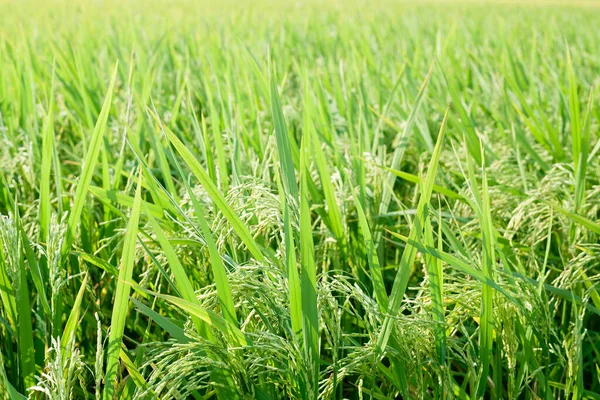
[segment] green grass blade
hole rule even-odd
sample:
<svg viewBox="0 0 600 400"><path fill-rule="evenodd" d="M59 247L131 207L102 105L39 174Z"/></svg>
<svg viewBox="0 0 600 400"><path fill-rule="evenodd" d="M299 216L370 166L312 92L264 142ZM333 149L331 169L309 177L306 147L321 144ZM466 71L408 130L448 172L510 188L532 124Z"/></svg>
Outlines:
<svg viewBox="0 0 600 400"><path fill-rule="evenodd" d="M281 182L282 178L281 173L275 175L283 215L286 271L287 273L289 296L289 305L292 331L297 335L302 336L302 321L303 317L302 310L302 299L300 278L297 263L297 258L294 237L294 232L290 218L290 213L288 201L285 191Z"/></svg>
<svg viewBox="0 0 600 400"><path fill-rule="evenodd" d="M309 194L307 180L307 175L309 174L308 163L308 151L311 147L310 143L305 143L311 139L307 135L303 140L301 147L301 166L300 170L301 176L300 205L300 238L301 260L301 284L304 342L306 356L312 378L312 391L316 397L318 390L319 367L320 363L319 356L319 330L318 323L316 267L314 258L315 254L312 234L311 212L309 202Z"/></svg>
<svg viewBox="0 0 600 400"><path fill-rule="evenodd" d="M158 223L151 214L144 201L142 204L142 209L146 215L149 223L159 243L162 248L169 263L170 268L175 278L175 282L179 291L184 299L192 303L197 303L197 299L192 284L189 279L184 268L169 241L166 235ZM209 337L209 332L206 326L198 318L192 318L198 332L205 337Z"/></svg>
<svg viewBox="0 0 600 400"><path fill-rule="evenodd" d="M156 115L152 113L157 123L162 125L166 135L184 161L208 193L215 204L232 226L253 256L259 261L263 260L264 256L258 244L253 237L248 229L229 205L222 194L195 157L183 143L160 121Z"/></svg>
<svg viewBox="0 0 600 400"><path fill-rule="evenodd" d="M580 210L584 203L585 198L586 182L590 137L590 129L594 99L594 92L593 87L590 90L587 109L584 117L584 121L581 134L581 142L578 150L580 153L574 166L575 168L575 209L576 211Z"/></svg>
<svg viewBox="0 0 600 400"><path fill-rule="evenodd" d="M382 166L379 167L394 175L409 182L414 183L421 183L420 178L416 175L386 167ZM458 193L442 186L434 184L433 189L434 192L441 194L449 198L461 200L464 200L462 196Z"/></svg>
<svg viewBox="0 0 600 400"><path fill-rule="evenodd" d="M492 359L494 327L493 302L493 292L490 286L484 284L482 287L482 297L480 323L479 347L479 361L481 368L479 380L477 387L477 396L480 397L485 394L489 375L490 364ZM480 217L481 229L483 237L483 243L482 270L487 279L494 281L496 256L495 255L495 238L493 230L493 224L491 215L487 176L485 170L485 166L482 165L482 193L480 201L482 206Z"/></svg>
<svg viewBox="0 0 600 400"><path fill-rule="evenodd" d="M218 174L220 181L220 188L225 192L229 189L229 178L223 140L221 127L220 114L216 107L211 90L211 84L205 80L205 84L204 85L209 106L211 125L213 137L211 138L215 145L218 167ZM205 128L206 136L208 132ZM207 144L211 143L210 140Z"/></svg>
<svg viewBox="0 0 600 400"><path fill-rule="evenodd" d="M409 244L417 249L421 253L430 255L439 259L444 263L449 265L468 275L482 283L486 284L505 296L510 301L516 305L520 305L513 296L502 287L492 280L485 276L485 274L469 263L453 255L443 251L438 250L436 247L432 247L425 245L421 242L395 232L387 231L393 236Z"/></svg>
<svg viewBox="0 0 600 400"><path fill-rule="evenodd" d="M432 305L432 318L435 324L434 330L436 350L439 365L444 365L446 361L446 356L447 352L446 345L446 335L443 298L443 278L442 261L430 255L426 259ZM431 220L427 218L425 227L424 244L431 247L435 247L433 235L433 230L431 224ZM438 213L438 244L437 248L440 252L443 248L441 216L441 208Z"/></svg>
<svg viewBox="0 0 600 400"><path fill-rule="evenodd" d="M174 338L183 343L189 343L190 339L185 335L185 331L179 326L167 318L161 315L149 307L142 303L138 300L131 298L131 300L137 309L151 319Z"/></svg>
<svg viewBox="0 0 600 400"><path fill-rule="evenodd" d="M149 388L146 381L135 365L131 360L125 351L121 348L119 356L121 361L127 370L129 376L133 381L137 387L145 393L148 398L153 399L158 398L154 392Z"/></svg>
<svg viewBox="0 0 600 400"><path fill-rule="evenodd" d="M141 190L141 185L142 177L140 173L138 181L134 202L127 228L125 236L119 271L119 278L114 299L110 330L109 342L107 352L107 363L105 377L105 383L103 395L103 400L112 400L115 395L120 350L129 307L129 298L130 286L125 283L131 281L133 273L136 247L138 226L142 207Z"/></svg>
<svg viewBox="0 0 600 400"><path fill-rule="evenodd" d="M112 190L106 190L102 188L95 186L91 185L89 188L89 192L101 201L107 204L120 205L127 208L131 208L134 202L134 198L123 193ZM163 209L159 206L155 204L150 203L146 203L146 206L153 217L158 218L163 218Z"/></svg>
<svg viewBox="0 0 600 400"><path fill-rule="evenodd" d="M232 341L235 346L243 347L251 344L251 342L240 329L211 310L205 308L198 304L189 302L181 298L149 291L141 288L137 289L167 301L193 316L198 318L213 328L219 331Z"/></svg>
<svg viewBox="0 0 600 400"><path fill-rule="evenodd" d="M238 325L233 298L227 275L227 272L220 255L214 238L206 220L203 214L204 211L198 202L194 199L196 209L198 210L198 219L206 244L208 248L211 266L223 314L225 319L237 326Z"/></svg>
<svg viewBox="0 0 600 400"><path fill-rule="evenodd" d="M19 232L21 237L22 243L29 266L29 270L35 287L37 291L42 305L42 309L47 316L51 315L50 305L49 305L45 287L45 279L43 278L47 275L42 272L40 263L37 258L33 250L33 246L23 228L21 223L19 226Z"/></svg>
<svg viewBox="0 0 600 400"><path fill-rule="evenodd" d="M570 113L569 117L571 126L572 153L575 170L579 169L579 164L582 157L582 138L580 114L580 108L579 99L577 91L577 80L573 68L570 50L567 47L567 59L569 88L569 109Z"/></svg>
<svg viewBox="0 0 600 400"><path fill-rule="evenodd" d="M67 351L69 343L74 337L76 333L77 324L79 323L81 306L83 296L85 292L88 276L87 272L83 280L80 288L74 302L62 335L60 344L62 352L64 359L69 359L70 355Z"/></svg>
<svg viewBox="0 0 600 400"><path fill-rule="evenodd" d="M224 318L236 326L238 325L234 302L227 275L227 271L224 265L216 243L205 216L206 212L204 208L198 201L187 181L184 178L184 185L191 200L199 223L202 234L209 252L210 263L218 295L222 313ZM183 173L177 161L175 161L180 174L183 178Z"/></svg>
<svg viewBox="0 0 600 400"><path fill-rule="evenodd" d="M377 344L379 352L384 352L392 333L394 317L399 312L401 304L409 279L410 270L416 256L416 248L413 246L407 246L402 255L389 299L388 312L378 338ZM412 241L418 241L421 237L428 206L430 199L439 163L439 159L444 137L446 123L448 114L447 109L440 129L437 141L433 152L417 208L417 213L410 230L409 239Z"/></svg>
<svg viewBox="0 0 600 400"><path fill-rule="evenodd" d="M375 295L380 311L383 313L387 312L389 299L386 291L378 256L375 245L367 219L363 209L354 192L352 192L353 198L357 211L361 234L365 247L366 245L367 259L371 274L371 278Z"/></svg>
<svg viewBox="0 0 600 400"><path fill-rule="evenodd" d="M580 215L569 211L565 209L557 204L553 202L547 201L543 201L550 206L555 210L564 215L573 221L588 229L596 234L600 235L600 224L596 222L584 217Z"/></svg>
<svg viewBox="0 0 600 400"><path fill-rule="evenodd" d="M92 255L86 253L74 251L69 253L79 258L103 270L108 273L114 277L118 277L119 272L118 272L117 268L108 262L102 259Z"/></svg>
<svg viewBox="0 0 600 400"><path fill-rule="evenodd" d="M310 91L308 76L304 76L304 82L305 88L304 92L303 109L303 135L310 135L310 141L312 145L310 150L314 151L313 158L317 167L319 174L327 206L328 219L330 222L332 232L338 242L341 249L345 253L346 241L346 236L340 210L336 198L331 176L326 157L321 146L319 135L316 134L312 117L314 105Z"/></svg>
<svg viewBox="0 0 600 400"><path fill-rule="evenodd" d="M91 181L94 173L94 169L96 165L101 147L103 136L107 125L108 117L112 102L113 89L115 84L118 68L118 62L114 68L111 79L104 102L92 134L86 156L83 162L83 167L75 193L74 202L69 215L67 235L62 245L62 258L66 257L70 249L71 244L75 237L76 226L80 223L81 214L83 210Z"/></svg>
<svg viewBox="0 0 600 400"><path fill-rule="evenodd" d="M7 320L12 327L16 330L17 318L17 313L14 289L10 279L7 259L4 253L3 245L0 245L0 298L2 302L3 311L7 314L4 314Z"/></svg>
<svg viewBox="0 0 600 400"><path fill-rule="evenodd" d="M17 243L16 250L19 253L14 255L13 261L17 263L15 267L19 268L15 272L18 276L14 287L15 291L16 317L16 329L18 341L18 346L17 350L19 355L20 375L22 379L24 388L27 389L35 384L35 369L34 346L33 329L32 320L33 318L30 300L30 295L25 262L21 251L22 243ZM15 205L14 216L15 231L17 235L16 240L22 242L20 233L22 230L22 224L18 209Z"/></svg>
<svg viewBox="0 0 600 400"><path fill-rule="evenodd" d="M50 225L51 206L50 187L50 180L51 166L54 148L54 131L53 127L54 121L54 109L53 92L51 89L50 102L42 130L42 157L41 166L40 189L40 201L39 216L40 228L39 233L40 239L46 243Z"/></svg>
<svg viewBox="0 0 600 400"><path fill-rule="evenodd" d="M296 258L296 251L294 243L294 237L292 227L290 220L290 215L289 208L285 199L282 203L284 208L284 228L286 252L286 258L288 282L290 302L290 310L292 330L297 334L301 334L302 328L302 302L301 285Z"/></svg>
<svg viewBox="0 0 600 400"><path fill-rule="evenodd" d="M283 176L283 185L286 192L293 199L298 199L298 186L296 182L296 177L294 164L291 149L291 138L287 130L280 101L276 83L274 77L270 77L270 97L271 109L280 163Z"/></svg>
<svg viewBox="0 0 600 400"><path fill-rule="evenodd" d="M444 77L448 90L452 100L452 107L455 108L460 118L460 121L453 119L459 126L459 130L465 135L468 145L468 150L471 156L472 156L476 159L478 164L481 163L480 144L480 140L475 129L472 118L469 115L464 106L455 83L453 83L445 74ZM391 167L397 169L397 168Z"/></svg>
<svg viewBox="0 0 600 400"><path fill-rule="evenodd" d="M403 156L408 144L415 121L425 97L426 90L433 71L434 64L432 64L418 92L407 120L401 135L400 143L394 151L390 168L394 170L399 170ZM387 213L392 194L390 190L393 186L394 182L396 178L394 174L388 173L386 186L384 186L382 199L379 208L379 213L382 214Z"/></svg>

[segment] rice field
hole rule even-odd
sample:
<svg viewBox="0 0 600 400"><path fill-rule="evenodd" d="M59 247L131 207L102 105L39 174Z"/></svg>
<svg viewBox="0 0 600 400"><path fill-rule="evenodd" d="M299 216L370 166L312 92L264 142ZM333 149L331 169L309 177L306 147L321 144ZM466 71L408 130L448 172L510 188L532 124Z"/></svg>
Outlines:
<svg viewBox="0 0 600 400"><path fill-rule="evenodd" d="M399 1L317 0L204 3L191 1L0 0L0 399L275 399L600 399L600 29L600 3L432 1L413 4Z"/></svg>

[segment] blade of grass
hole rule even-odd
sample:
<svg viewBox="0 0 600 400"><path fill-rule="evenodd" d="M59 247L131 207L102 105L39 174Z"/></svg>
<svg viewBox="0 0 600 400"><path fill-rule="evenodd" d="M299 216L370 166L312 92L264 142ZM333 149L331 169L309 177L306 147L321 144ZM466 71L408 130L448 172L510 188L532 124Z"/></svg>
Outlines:
<svg viewBox="0 0 600 400"><path fill-rule="evenodd" d="M590 90L587 109L584 118L583 126L581 134L581 142L578 148L579 153L576 157L574 154L575 182L575 212L579 211L584 204L585 196L586 182L590 137L590 129L593 105L594 101L594 92L593 87Z"/></svg>
<svg viewBox="0 0 600 400"><path fill-rule="evenodd" d="M547 204L555 210L564 215L573 221L588 229L596 234L600 235L600 224L596 222L584 217L580 215L569 211L560 206L554 202L543 200L542 201Z"/></svg>
<svg viewBox="0 0 600 400"><path fill-rule="evenodd" d="M114 68L111 79L104 102L97 121L93 131L86 156L83 162L82 172L78 183L76 189L73 206L70 212L67 224L68 226L66 236L61 248L61 256L64 260L69 251L74 237L76 227L80 222L81 215L98 158L105 129L107 125L108 117L112 102L113 89L115 84L118 68L118 61Z"/></svg>
<svg viewBox="0 0 600 400"><path fill-rule="evenodd" d="M189 279L184 268L169 241L166 235L156 220L152 216L145 202L142 202L142 209L147 218L152 230L164 252L169 264L171 270L175 278L175 282L178 290L184 299L192 303L197 303L197 299L192 284ZM194 317L192 319L197 330L203 337L210 337L210 332L201 320Z"/></svg>
<svg viewBox="0 0 600 400"><path fill-rule="evenodd" d="M14 220L17 244L16 249L18 252L13 259L18 264L16 273L19 274L18 280L15 286L16 322L18 345L17 349L18 351L20 364L20 375L22 379L24 388L27 389L35 384L35 370L34 343L32 319L32 309L30 306L30 294L25 263L21 249L23 245L20 233L22 229L22 225L16 200L15 199Z"/></svg>
<svg viewBox="0 0 600 400"><path fill-rule="evenodd" d="M580 161L582 156L582 138L580 114L580 107L577 89L577 80L573 68L570 49L567 46L567 65L569 85L569 105L572 143L573 160L576 172L578 170Z"/></svg>
<svg viewBox="0 0 600 400"><path fill-rule="evenodd" d="M444 263L454 267L482 283L486 284L505 296L509 300L516 305L520 305L519 304L512 295L495 282L487 277L479 270L474 266L467 262L453 255L446 252L440 251L435 247L431 247L408 237L392 231L387 231L388 233L414 247L421 253L430 255L439 259Z"/></svg>
<svg viewBox="0 0 600 400"><path fill-rule="evenodd" d="M373 288L380 311L383 313L387 312L389 299L387 294L376 249L366 216L363 209L353 190L352 195L357 211L361 234L363 242L366 248L367 255L367 259L369 266L373 283Z"/></svg>
<svg viewBox="0 0 600 400"><path fill-rule="evenodd" d="M119 205L123 206L127 208L131 208L134 202L134 198L123 193L118 192L114 190L106 190L96 186L91 185L89 188L89 192L96 197L101 201L107 203L115 203ZM146 202L146 206L153 217L158 218L163 218L163 209L158 205Z"/></svg>
<svg viewBox="0 0 600 400"><path fill-rule="evenodd" d="M286 258L288 282L290 302L290 312L292 329L297 335L301 335L302 331L302 299L301 284L297 266L296 253L294 242L294 237L290 217L289 206L284 198L282 201L284 224L285 245L286 251Z"/></svg>
<svg viewBox="0 0 600 400"><path fill-rule="evenodd" d="M314 152L313 158L318 170L327 206L327 211L332 231L341 249L345 254L346 238L340 210L335 196L335 192L332 183L332 178L327 163L326 157L322 149L318 135L316 134L312 119L314 105L312 99L307 75L305 75L304 80L305 89L304 93L303 120L305 122L303 126L303 134L311 137L312 149Z"/></svg>
<svg viewBox="0 0 600 400"><path fill-rule="evenodd" d="M312 234L311 212L309 202L309 193L307 179L309 173L308 160L308 151L311 147L310 136L305 136L302 141L301 148L301 163L300 172L301 176L300 203L300 239L301 261L301 286L304 342L306 357L312 377L312 392L316 399L318 393L319 368L320 362L317 298L316 271L314 246Z"/></svg>
<svg viewBox="0 0 600 400"><path fill-rule="evenodd" d="M445 365L447 352L446 347L446 335L443 300L443 273L441 260L429 255L426 259L431 298L432 298L432 316L435 323L434 329L436 350L438 362L441 366ZM434 247L434 243L433 232L430 219L426 219L424 242L426 246ZM443 247L441 216L441 207L438 212L438 243L438 250L441 251Z"/></svg>
<svg viewBox="0 0 600 400"><path fill-rule="evenodd" d="M411 136L411 132L425 96L426 89L430 80L433 70L434 64L433 62L417 94L412 108L408 117L400 138L400 143L394 151L390 168L394 170L399 170L403 156ZM396 179L395 175L391 173L388 173L387 180L387 185L384 186L383 193L379 209L379 214L385 214L388 210L389 204L392 196L391 189Z"/></svg>
<svg viewBox="0 0 600 400"><path fill-rule="evenodd" d="M396 176L409 182L414 183L420 183L420 178L416 175L386 167L384 166L377 166ZM439 193L449 198L463 200L463 197L458 193L442 186L434 184L433 189L434 192Z"/></svg>
<svg viewBox="0 0 600 400"><path fill-rule="evenodd" d="M279 157L283 178L282 180L285 191L295 201L298 197L298 187L296 181L296 177L290 142L291 138L287 130L279 97L277 87L276 80L271 75L270 80L270 97L271 109Z"/></svg>
<svg viewBox="0 0 600 400"><path fill-rule="evenodd" d="M121 348L119 356L121 361L127 370L130 377L138 388L143 391L148 398L154 399L158 398L152 389L149 388L146 381L135 365L131 360L127 354L126 351Z"/></svg>
<svg viewBox="0 0 600 400"><path fill-rule="evenodd" d="M296 250L294 240L294 232L292 228L288 199L289 194L287 194L282 184L283 176L280 166L275 175L282 210L284 226L285 256L289 295L289 305L292 331L301 338L303 329L302 322L303 318L302 311L302 298L300 277L298 271Z"/></svg>
<svg viewBox="0 0 600 400"><path fill-rule="evenodd" d="M142 176L140 172L138 179L134 202L132 209L125 236L119 271L119 278L114 298L109 340L107 352L107 363L104 384L103 400L112 400L115 395L117 377L118 363L121 346L128 310L130 286L124 282L130 282L132 278L135 259L138 226L142 207L141 190Z"/></svg>
<svg viewBox="0 0 600 400"><path fill-rule="evenodd" d="M178 297L157 293L140 287L130 281L129 285L134 287L138 290L162 299L174 305L190 314L198 318L210 326L224 334L228 339L232 340L232 344L239 347L247 346L252 344L251 340L238 328L233 324L223 318L211 310L205 308L198 304L192 303Z"/></svg>
<svg viewBox="0 0 600 400"><path fill-rule="evenodd" d="M388 311L383 323L382 328L377 341L377 348L380 353L385 352L386 347L393 329L395 318L400 309L402 301L409 279L410 270L416 256L416 248L413 246L407 246L402 254L394 282L389 300ZM448 114L447 109L439 131L438 138L431 159L417 208L417 213L410 230L409 239L412 241L418 241L421 237L425 219L427 206L429 203L439 163L439 159L444 137L445 128Z"/></svg>
<svg viewBox="0 0 600 400"><path fill-rule="evenodd" d="M206 212L204 208L198 201L186 179L183 180L187 192L191 200L195 210L203 237L209 252L210 263L221 307L221 311L225 319L238 327L238 323L233 298L227 275L227 271L224 265L215 240L205 217ZM178 162L175 161L179 173L183 178L183 172Z"/></svg>
<svg viewBox="0 0 600 400"><path fill-rule="evenodd" d="M154 113L150 109L150 113L154 116L156 122L163 127L164 132L179 154L183 158L187 165L205 189L217 207L223 214L257 261L263 261L265 258L258 244L253 237L248 229L228 203L223 195L194 156L189 150L176 136L168 127L162 123Z"/></svg>
<svg viewBox="0 0 600 400"><path fill-rule="evenodd" d="M488 280L493 281L495 273L495 253L493 225L490 208L487 177L485 169L485 158L482 151L482 193L480 197L471 162L468 157L469 171L469 177L472 187L473 194L476 199L476 204L482 209L478 212L481 226L482 238L482 269L485 276ZM484 396L489 376L489 372L493 349L494 339L493 294L492 288L488 285L484 284L482 287L482 295L479 334L479 362L480 366L479 379L477 386L477 397Z"/></svg>
<svg viewBox="0 0 600 400"><path fill-rule="evenodd" d="M95 256L86 253L73 251L69 253L103 270L108 273L114 277L117 277L119 273L116 267L104 260Z"/></svg>
<svg viewBox="0 0 600 400"><path fill-rule="evenodd" d="M47 316L51 315L50 306L48 302L45 286L45 278L46 274L42 272L40 264L33 250L33 247L21 223L19 225L19 231L26 258L29 265L29 271L38 294L42 305L42 309Z"/></svg>
<svg viewBox="0 0 600 400"><path fill-rule="evenodd" d="M40 189L40 198L39 219L40 225L39 236L41 241L47 242L47 233L49 232L51 211L50 180L51 166L54 148L54 128L53 130L54 118L53 84L52 82L50 93L50 100L47 113L42 130L42 157L41 166Z"/></svg>
<svg viewBox="0 0 600 400"><path fill-rule="evenodd" d="M185 335L185 331L179 326L167 318L161 315L136 299L132 298L131 300L137 309L155 322L175 339L182 343L189 343L190 339Z"/></svg>
<svg viewBox="0 0 600 400"><path fill-rule="evenodd" d="M77 324L79 324L81 304L85 292L88 275L86 272L80 288L74 302L62 335L60 343L64 361L70 359L70 354L67 350L71 350L69 343L72 339L76 333Z"/></svg>

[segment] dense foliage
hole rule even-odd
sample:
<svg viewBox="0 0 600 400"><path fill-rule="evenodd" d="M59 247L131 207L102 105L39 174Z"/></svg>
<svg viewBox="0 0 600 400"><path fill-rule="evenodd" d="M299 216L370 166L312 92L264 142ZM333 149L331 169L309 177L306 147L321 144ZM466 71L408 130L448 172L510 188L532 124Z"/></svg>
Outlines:
<svg viewBox="0 0 600 400"><path fill-rule="evenodd" d="M597 89L600 66L600 8L582 1L572 6L435 3L412 5L385 0L370 2L247 2L209 6L186 0L168 2L28 1L0 1L0 395L13 399L186 399L369 399L420 398L565 399L600 398L600 223L600 112Z"/></svg>

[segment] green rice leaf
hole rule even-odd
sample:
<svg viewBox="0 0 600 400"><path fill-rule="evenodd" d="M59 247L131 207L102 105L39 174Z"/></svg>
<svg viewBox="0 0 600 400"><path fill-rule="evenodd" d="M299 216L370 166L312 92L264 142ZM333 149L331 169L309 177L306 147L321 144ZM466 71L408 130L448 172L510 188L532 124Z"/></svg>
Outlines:
<svg viewBox="0 0 600 400"><path fill-rule="evenodd" d="M411 267L414 261L417 249L413 246L407 246L402 255L389 299L388 311L377 341L377 347L379 352L384 352L393 330L393 318L400 311L401 304L408 282ZM428 206L432 192L438 166L441 149L443 141L448 112L447 110L442 122L435 147L432 155L427 174L417 208L417 213L411 227L409 237L410 243L417 241L421 238Z"/></svg>
<svg viewBox="0 0 600 400"><path fill-rule="evenodd" d="M105 383L103 395L103 400L111 400L114 398L117 381L118 364L122 340L129 308L129 298L130 286L124 282L130 282L132 278L135 259L138 226L142 207L141 190L142 177L140 172L133 206L128 224L124 242L115 297L114 297L109 340L107 352L107 363L105 377Z"/></svg>
<svg viewBox="0 0 600 400"><path fill-rule="evenodd" d="M189 150L165 125L161 123L157 116L150 111L158 124L161 124L166 135L186 164L202 185L206 190L215 204L227 219L253 256L260 262L264 259L263 253L248 229L227 202L224 197L201 165Z"/></svg>
<svg viewBox="0 0 600 400"><path fill-rule="evenodd" d="M76 189L73 206L69 214L67 235L62 245L62 258L66 256L75 237L75 231L76 227L80 222L81 215L94 172L100 150L105 129L107 125L108 117L112 102L113 89L115 84L118 68L118 62L114 67L111 79L103 105L91 137L86 157L83 162L83 168Z"/></svg>

